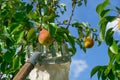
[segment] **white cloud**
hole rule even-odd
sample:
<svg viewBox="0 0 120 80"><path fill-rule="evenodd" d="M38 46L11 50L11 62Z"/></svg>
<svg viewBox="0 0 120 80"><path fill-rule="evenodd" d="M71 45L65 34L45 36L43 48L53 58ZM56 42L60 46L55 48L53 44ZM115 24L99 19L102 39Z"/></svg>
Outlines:
<svg viewBox="0 0 120 80"><path fill-rule="evenodd" d="M86 68L87 70L88 65L87 65L86 61L82 60L75 60L73 59L71 63L70 69L71 67L71 73L72 77L77 78Z"/></svg>

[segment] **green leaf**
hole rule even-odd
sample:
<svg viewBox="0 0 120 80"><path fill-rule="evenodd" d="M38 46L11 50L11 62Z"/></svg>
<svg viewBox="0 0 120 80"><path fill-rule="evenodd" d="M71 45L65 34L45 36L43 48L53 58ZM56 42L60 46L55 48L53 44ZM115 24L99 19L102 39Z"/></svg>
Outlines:
<svg viewBox="0 0 120 80"><path fill-rule="evenodd" d="M100 69L97 74L98 80L100 80L101 74L102 76L102 71Z"/></svg>
<svg viewBox="0 0 120 80"><path fill-rule="evenodd" d="M2 63L3 59L1 55L0 58L0 63Z"/></svg>
<svg viewBox="0 0 120 80"><path fill-rule="evenodd" d="M112 68L112 64L110 63L107 68L106 70L105 68L104 75L107 76L108 75Z"/></svg>
<svg viewBox="0 0 120 80"><path fill-rule="evenodd" d="M93 75L94 75L98 72L101 67L102 66L97 66L93 68L91 72L90 76L92 79Z"/></svg>
<svg viewBox="0 0 120 80"><path fill-rule="evenodd" d="M100 40L103 41L105 37L105 34L107 22L103 23L102 23L100 27Z"/></svg>
<svg viewBox="0 0 120 80"><path fill-rule="evenodd" d="M66 4L62 3L60 5L62 15L63 13L64 15L64 13L66 10Z"/></svg>
<svg viewBox="0 0 120 80"><path fill-rule="evenodd" d="M17 42L17 43L21 43L23 39L24 33L25 32L21 30L17 32L15 36L17 38L15 38Z"/></svg>
<svg viewBox="0 0 120 80"><path fill-rule="evenodd" d="M108 77L104 75L106 74L102 73L102 78L101 76L102 80L108 80L106 78Z"/></svg>
<svg viewBox="0 0 120 80"><path fill-rule="evenodd" d="M4 55L5 56L3 56L5 61L9 63L12 62L14 56L14 52L12 52L12 53L7 51Z"/></svg>
<svg viewBox="0 0 120 80"><path fill-rule="evenodd" d="M24 20L26 15L25 13L21 12L16 12L15 16L14 14L14 19L16 22L20 22Z"/></svg>
<svg viewBox="0 0 120 80"><path fill-rule="evenodd" d="M54 14L50 14L52 15L42 17L43 22L54 22L54 18L58 16Z"/></svg>
<svg viewBox="0 0 120 80"><path fill-rule="evenodd" d="M101 74L100 76L102 80L106 80L107 77L106 77L104 73L107 67L108 66L101 66L100 70L98 71L102 73Z"/></svg>
<svg viewBox="0 0 120 80"><path fill-rule="evenodd" d="M50 23L48 28L48 32L49 31L51 36L54 37L55 37L56 31L57 33L57 28L58 26L54 23Z"/></svg>
<svg viewBox="0 0 120 80"><path fill-rule="evenodd" d="M12 38L12 36L11 38L10 36L6 38L6 44L8 47L13 45L14 41Z"/></svg>
<svg viewBox="0 0 120 80"><path fill-rule="evenodd" d="M103 18L102 18L99 23L100 27L100 40L103 41L105 37L106 27L109 21L110 23L112 21L117 17L113 16L107 16Z"/></svg>
<svg viewBox="0 0 120 80"><path fill-rule="evenodd" d="M72 52L72 55L74 55L76 51L76 48L75 48L75 41L73 36L69 34L68 30L66 29L64 30L64 27L62 31L63 33L62 34L63 34L63 39L70 44L71 48L69 49L70 52ZM65 31L65 32L64 32Z"/></svg>
<svg viewBox="0 0 120 80"><path fill-rule="evenodd" d="M113 43L110 47L111 52L114 54L118 54L118 46L116 41L113 41Z"/></svg>
<svg viewBox="0 0 120 80"><path fill-rule="evenodd" d="M14 32L20 30L18 29L22 27L22 25L18 23L13 23L8 27L8 31L9 30L11 34L14 33Z"/></svg>
<svg viewBox="0 0 120 80"><path fill-rule="evenodd" d="M100 68L97 73L98 80L100 80L100 76L101 78L102 76L103 75L105 70L107 66L100 66Z"/></svg>
<svg viewBox="0 0 120 80"><path fill-rule="evenodd" d="M19 57L15 57L13 60L13 64L12 69L13 70L15 71L19 69L21 64L20 62L20 58Z"/></svg>
<svg viewBox="0 0 120 80"><path fill-rule="evenodd" d="M105 40L107 45L110 46L113 44L113 35L114 31L113 33L112 29L111 27L108 31L107 29Z"/></svg>
<svg viewBox="0 0 120 80"><path fill-rule="evenodd" d="M2 27L4 28L3 31L3 32L5 36L9 36L9 34L6 26Z"/></svg>
<svg viewBox="0 0 120 80"><path fill-rule="evenodd" d="M114 68L115 72L120 74L120 64L116 62L115 61ZM119 55L119 57L120 57L120 56Z"/></svg>
<svg viewBox="0 0 120 80"><path fill-rule="evenodd" d="M116 57L116 61L119 65L120 63L120 54L117 54Z"/></svg>
<svg viewBox="0 0 120 80"><path fill-rule="evenodd" d="M63 36L64 37L65 36L61 33L57 33L55 39L56 40L59 42L63 42L64 40Z"/></svg>
<svg viewBox="0 0 120 80"><path fill-rule="evenodd" d="M116 19L116 16L107 16L104 18L108 21L106 22L111 22Z"/></svg>
<svg viewBox="0 0 120 80"><path fill-rule="evenodd" d="M99 25L101 25L105 23L109 23L108 22L105 17L101 19L100 20L98 24Z"/></svg>
<svg viewBox="0 0 120 80"><path fill-rule="evenodd" d="M26 10L28 14L31 10L32 11L33 6L29 4L27 4L27 10Z"/></svg>
<svg viewBox="0 0 120 80"><path fill-rule="evenodd" d="M114 61L115 61L116 55L113 55L115 54L111 52L109 48L108 49L108 54L110 59L109 62L108 66L104 72L106 76L109 75L110 71L112 70Z"/></svg>
<svg viewBox="0 0 120 80"><path fill-rule="evenodd" d="M86 54L86 50L87 51L85 47L83 47L83 50Z"/></svg>
<svg viewBox="0 0 120 80"><path fill-rule="evenodd" d="M1 9L3 9L7 6L6 2L3 2L1 6Z"/></svg>
<svg viewBox="0 0 120 80"><path fill-rule="evenodd" d="M87 0L84 0L85 5L87 5Z"/></svg>
<svg viewBox="0 0 120 80"><path fill-rule="evenodd" d="M68 49L68 50L70 54L70 56L74 56L74 55L76 51L75 47L74 50L72 47Z"/></svg>
<svg viewBox="0 0 120 80"><path fill-rule="evenodd" d="M69 32L70 31L65 28L61 27L57 29L57 33L67 33L68 35Z"/></svg>
<svg viewBox="0 0 120 80"><path fill-rule="evenodd" d="M114 60L116 55L113 53L112 52L109 47L108 50L108 55L110 60L110 64L112 64Z"/></svg>
<svg viewBox="0 0 120 80"><path fill-rule="evenodd" d="M112 70L111 70L108 75L108 78L111 80L116 80L115 77L115 76Z"/></svg>
<svg viewBox="0 0 120 80"><path fill-rule="evenodd" d="M5 72L7 63L6 65L6 62L2 62L4 63L1 63L0 69L4 74Z"/></svg>
<svg viewBox="0 0 120 80"><path fill-rule="evenodd" d="M97 32L97 29L95 28L91 28L91 29L93 32Z"/></svg>
<svg viewBox="0 0 120 80"><path fill-rule="evenodd" d="M67 24L68 22L68 20L64 20L63 23L63 24Z"/></svg>
<svg viewBox="0 0 120 80"><path fill-rule="evenodd" d="M97 6L96 11L100 16L101 13L106 7L107 6L111 3L110 2L109 0L105 0L105 1Z"/></svg>
<svg viewBox="0 0 120 80"><path fill-rule="evenodd" d="M76 51L74 38L72 35L66 33L65 35L64 33L64 36L65 40L69 43L72 49L73 54L71 55L74 55Z"/></svg>
<svg viewBox="0 0 120 80"><path fill-rule="evenodd" d="M49 14L48 10L49 12L48 6L44 5L43 7L44 11L44 15L49 15Z"/></svg>
<svg viewBox="0 0 120 80"><path fill-rule="evenodd" d="M69 32L70 31L62 27L59 28L57 28L57 30L56 34L55 39L60 42L63 42L65 38L65 35L63 35L67 33L68 35Z"/></svg>
<svg viewBox="0 0 120 80"><path fill-rule="evenodd" d="M80 0L77 2L77 6L81 6L82 5L82 1ZM76 4L76 3L75 2L75 4Z"/></svg>
<svg viewBox="0 0 120 80"><path fill-rule="evenodd" d="M27 36L27 40L31 40L36 34L36 32L34 28L32 28L28 31Z"/></svg>
<svg viewBox="0 0 120 80"><path fill-rule="evenodd" d="M120 8L118 7L116 7L117 12L120 14Z"/></svg>
<svg viewBox="0 0 120 80"><path fill-rule="evenodd" d="M72 23L72 27L80 28L78 27L82 28L80 27L84 26L84 24L87 25L83 22L84 23L79 23L78 21L74 21L76 22Z"/></svg>
<svg viewBox="0 0 120 80"><path fill-rule="evenodd" d="M106 9L108 10L103 10L100 15L101 17L105 17L111 10L112 9Z"/></svg>
<svg viewBox="0 0 120 80"><path fill-rule="evenodd" d="M82 28L78 28L78 30L79 40L81 41L84 35L83 33L83 29Z"/></svg>
<svg viewBox="0 0 120 80"><path fill-rule="evenodd" d="M67 34L68 38L68 42L69 42L71 46L75 48L75 42L73 37L71 37L73 36L69 34L68 36Z"/></svg>
<svg viewBox="0 0 120 80"><path fill-rule="evenodd" d="M29 12L29 14L27 14L27 16L28 18L33 20L34 18L34 20L39 19L39 15L35 12Z"/></svg>

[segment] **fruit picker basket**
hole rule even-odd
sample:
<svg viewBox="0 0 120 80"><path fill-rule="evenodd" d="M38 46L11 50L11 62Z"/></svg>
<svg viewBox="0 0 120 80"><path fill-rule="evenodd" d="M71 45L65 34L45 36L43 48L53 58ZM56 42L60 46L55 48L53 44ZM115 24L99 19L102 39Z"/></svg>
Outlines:
<svg viewBox="0 0 120 80"><path fill-rule="evenodd" d="M72 61L71 60L71 56L68 50L68 47L66 43L61 43L59 44L58 42L54 41L50 46L46 46L44 45L38 44L36 51L40 52L38 53L40 54L35 56L38 56L37 61L35 60L34 59L36 58L32 56L35 54L37 54L33 52L33 53L29 55L28 60L29 60L29 57L32 58L30 57L35 58L33 59L31 60L33 61L30 61L26 62L22 67L15 77L14 78L13 80L25 80L25 79L34 67L35 66L34 62L36 63L36 62L41 65L44 64L60 64L68 62Z"/></svg>
<svg viewBox="0 0 120 80"><path fill-rule="evenodd" d="M49 46L41 45L39 45L39 50L41 53L41 55L39 57L37 62L39 62L41 64L57 64L64 63L70 61L71 61L71 57L69 51L68 52L68 47L66 43L59 43L55 41L54 43L53 41L53 44Z"/></svg>

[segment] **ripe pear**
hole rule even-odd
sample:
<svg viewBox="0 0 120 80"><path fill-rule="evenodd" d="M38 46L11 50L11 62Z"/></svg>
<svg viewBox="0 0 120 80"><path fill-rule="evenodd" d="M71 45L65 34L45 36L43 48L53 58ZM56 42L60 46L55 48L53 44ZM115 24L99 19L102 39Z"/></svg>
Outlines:
<svg viewBox="0 0 120 80"><path fill-rule="evenodd" d="M93 47L94 43L93 39L89 36L85 38L84 41L84 46L85 48L89 48Z"/></svg>
<svg viewBox="0 0 120 80"><path fill-rule="evenodd" d="M47 29L42 29L39 34L38 39L38 40L40 44L48 46L52 44L53 40L53 39L50 35L49 31L45 30Z"/></svg>

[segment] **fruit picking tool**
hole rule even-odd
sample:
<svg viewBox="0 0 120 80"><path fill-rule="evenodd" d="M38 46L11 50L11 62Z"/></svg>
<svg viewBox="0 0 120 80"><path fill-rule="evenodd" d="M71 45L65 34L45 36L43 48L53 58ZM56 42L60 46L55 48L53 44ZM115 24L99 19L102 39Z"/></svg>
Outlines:
<svg viewBox="0 0 120 80"><path fill-rule="evenodd" d="M31 57L23 66L13 79L14 80L25 80L26 78L34 67L34 65L35 65L37 61L40 56L40 53L42 52L33 52L33 55Z"/></svg>
<svg viewBox="0 0 120 80"><path fill-rule="evenodd" d="M29 51L33 53L29 56L31 56L29 59L23 66L17 74L13 79L14 80L25 80L26 78L34 67L36 63L43 64L58 64L66 62L71 61L71 59L70 55L68 51L68 48L66 43L62 43L58 46L57 42L54 42L54 45L48 47L46 46L36 45L39 47L34 50L38 52L31 51Z"/></svg>

